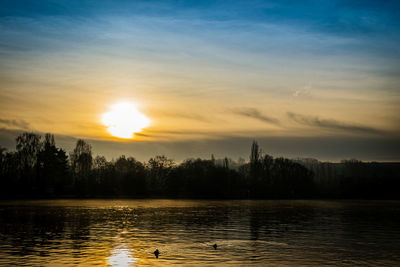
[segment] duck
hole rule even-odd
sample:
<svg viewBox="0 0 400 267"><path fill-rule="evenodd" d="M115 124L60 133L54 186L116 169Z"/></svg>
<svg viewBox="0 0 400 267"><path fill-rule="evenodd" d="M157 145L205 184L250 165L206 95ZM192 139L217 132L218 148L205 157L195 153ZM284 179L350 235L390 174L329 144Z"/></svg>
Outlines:
<svg viewBox="0 0 400 267"><path fill-rule="evenodd" d="M158 257L160 253L158 249L157 248L154 252L154 254L158 260Z"/></svg>

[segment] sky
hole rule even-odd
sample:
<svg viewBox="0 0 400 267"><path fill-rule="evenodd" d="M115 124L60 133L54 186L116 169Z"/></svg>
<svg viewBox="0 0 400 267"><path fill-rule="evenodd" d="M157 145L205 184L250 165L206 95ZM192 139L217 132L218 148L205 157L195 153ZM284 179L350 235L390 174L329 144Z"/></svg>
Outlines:
<svg viewBox="0 0 400 267"><path fill-rule="evenodd" d="M139 1L117 0L113 1L73 0L12 1L2 0L0 11L0 145L11 150L15 147L15 137L22 131L56 134L56 143L71 152L77 138L83 138L91 144L95 154L101 154L111 159L123 154L145 160L155 155L163 154L178 161L190 157L209 157L212 153L218 157L248 158L251 142L257 140L265 153L292 158L309 157L332 161L351 158L381 161L400 161L400 25L400 3L396 1L349 1L333 0L303 1ZM111 135L101 121L102 116L112 105L122 101L134 103L139 111L150 119L150 124L131 139L120 139Z"/></svg>

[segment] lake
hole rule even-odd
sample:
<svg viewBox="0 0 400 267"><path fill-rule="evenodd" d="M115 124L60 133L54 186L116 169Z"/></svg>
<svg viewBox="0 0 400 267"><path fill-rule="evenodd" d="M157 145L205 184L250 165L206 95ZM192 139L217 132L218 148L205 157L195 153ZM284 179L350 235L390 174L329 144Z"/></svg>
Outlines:
<svg viewBox="0 0 400 267"><path fill-rule="evenodd" d="M0 201L0 266L63 266L67 265L102 266L136 266L157 265L161 266L182 264L186 266L245 266L249 265L260 266L400 266L400 201L288 201L219 201L197 200L160 200L54 200L32 201ZM157 260L152 252L159 248L160 255ZM217 250L213 248L213 244L218 244Z"/></svg>

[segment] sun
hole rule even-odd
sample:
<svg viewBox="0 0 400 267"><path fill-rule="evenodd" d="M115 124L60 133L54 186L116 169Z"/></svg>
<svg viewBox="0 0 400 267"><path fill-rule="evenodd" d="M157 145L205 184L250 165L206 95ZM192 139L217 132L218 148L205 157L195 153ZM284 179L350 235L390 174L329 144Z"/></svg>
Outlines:
<svg viewBox="0 0 400 267"><path fill-rule="evenodd" d="M143 128L149 126L150 122L149 118L140 112L133 103L129 102L120 102L110 106L110 110L102 114L102 118L101 121L103 125L107 127L109 133L113 136L120 138L128 139L133 138L134 133L141 132Z"/></svg>

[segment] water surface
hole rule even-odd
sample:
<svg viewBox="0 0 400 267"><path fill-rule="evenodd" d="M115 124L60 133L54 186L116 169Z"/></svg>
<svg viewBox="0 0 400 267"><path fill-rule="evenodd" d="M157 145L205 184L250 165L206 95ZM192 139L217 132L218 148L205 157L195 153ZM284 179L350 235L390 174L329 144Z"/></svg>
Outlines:
<svg viewBox="0 0 400 267"><path fill-rule="evenodd" d="M49 200L44 201L0 201L0 266L30 266L34 265L47 266L83 265L122 266L164 265L206 266L230 265L282 266L395 266L400 264L400 202L396 201L207 201L173 200ZM157 247L161 253L159 259L155 259L153 252ZM215 243L219 246L216 250L211 246Z"/></svg>

